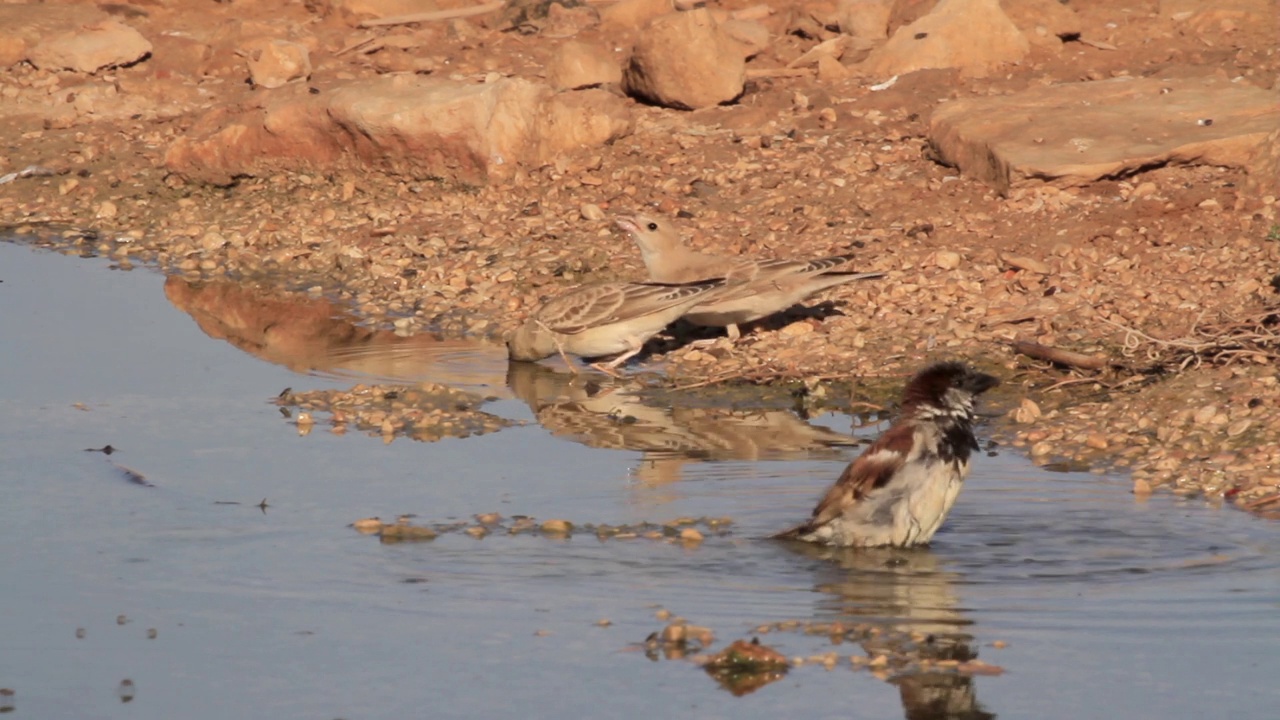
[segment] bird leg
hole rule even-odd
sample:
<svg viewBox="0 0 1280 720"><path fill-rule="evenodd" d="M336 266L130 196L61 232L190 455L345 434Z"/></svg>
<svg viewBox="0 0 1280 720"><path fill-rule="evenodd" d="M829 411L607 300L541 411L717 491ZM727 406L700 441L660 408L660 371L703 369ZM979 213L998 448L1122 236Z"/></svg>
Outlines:
<svg viewBox="0 0 1280 720"><path fill-rule="evenodd" d="M741 337L741 333L737 325L737 324L732 323L726 326L726 331L731 342L736 342Z"/></svg>
<svg viewBox="0 0 1280 720"><path fill-rule="evenodd" d="M579 370L574 362L569 357L566 353L561 342L557 339L555 339L555 343L560 356L565 363L572 374L577 375Z"/></svg>
<svg viewBox="0 0 1280 720"><path fill-rule="evenodd" d="M620 378L624 375L615 369L626 361L640 352L643 347L643 342L638 342L633 338L630 340L631 348L615 357L607 363L592 363L590 366L606 374L616 378Z"/></svg>
<svg viewBox="0 0 1280 720"><path fill-rule="evenodd" d="M558 334L553 331L540 321L538 321L539 327L546 331L551 338L556 348L559 355L568 367L572 374L577 375L579 371L575 363L572 362L565 351L563 344Z"/></svg>

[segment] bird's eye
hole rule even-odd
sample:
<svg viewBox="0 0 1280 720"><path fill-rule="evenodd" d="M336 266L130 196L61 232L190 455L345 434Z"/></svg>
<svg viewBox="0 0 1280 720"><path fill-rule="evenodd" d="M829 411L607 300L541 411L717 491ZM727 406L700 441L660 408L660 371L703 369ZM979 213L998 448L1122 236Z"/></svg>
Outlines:
<svg viewBox="0 0 1280 720"><path fill-rule="evenodd" d="M659 228L655 222L649 222L647 225L647 229L650 231L655 231Z"/></svg>

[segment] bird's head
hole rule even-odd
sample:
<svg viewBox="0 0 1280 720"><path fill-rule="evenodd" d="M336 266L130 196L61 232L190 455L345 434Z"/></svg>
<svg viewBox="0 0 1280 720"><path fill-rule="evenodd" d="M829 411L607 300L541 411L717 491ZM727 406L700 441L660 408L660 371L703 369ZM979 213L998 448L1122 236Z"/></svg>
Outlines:
<svg viewBox="0 0 1280 720"><path fill-rule="evenodd" d="M908 383L904 391L902 400L904 411L917 414L963 416L972 416L975 398L998 385L1000 381L993 376L976 370L963 363L952 361L933 364L920 371Z"/></svg>
<svg viewBox="0 0 1280 720"><path fill-rule="evenodd" d="M661 253L681 244L679 233L671 223L664 218L642 213L631 215L623 215L615 218L615 225L625 231L636 243L645 257Z"/></svg>

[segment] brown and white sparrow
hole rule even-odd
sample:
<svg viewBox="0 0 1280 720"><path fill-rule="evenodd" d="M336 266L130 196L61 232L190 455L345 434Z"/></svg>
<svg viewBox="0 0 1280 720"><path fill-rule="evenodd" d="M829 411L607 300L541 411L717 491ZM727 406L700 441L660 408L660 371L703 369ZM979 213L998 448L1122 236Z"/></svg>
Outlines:
<svg viewBox="0 0 1280 720"><path fill-rule="evenodd" d="M687 282L710 277L725 277L727 286L724 292L696 306L683 317L695 326L726 327L731 340L741 336L738 326L785 310L827 288L856 280L882 277L883 273L854 271L848 266L854 255L839 255L807 260L758 259L710 255L694 251L685 246L677 229L666 219L643 214L616 217L615 223L630 235L639 247L651 280L658 282Z"/></svg>
<svg viewBox="0 0 1280 720"><path fill-rule="evenodd" d="M926 367L909 381L903 393L901 415L893 425L848 466L818 504L809 520L774 537L837 546L869 547L882 546L907 547L929 543L953 505L969 472L971 452L979 448L973 430L975 398L998 384L997 379L958 362L943 362Z"/></svg>
<svg viewBox="0 0 1280 720"><path fill-rule="evenodd" d="M645 342L680 317L697 303L705 301L724 288L722 279L704 279L698 282L678 284L610 282L580 286L550 300L541 307L522 325L510 334L506 342L510 360L534 362L559 353L573 371L577 371L566 355L588 358L616 357L608 363L593 363L592 367L613 375L614 369L641 350Z"/></svg>

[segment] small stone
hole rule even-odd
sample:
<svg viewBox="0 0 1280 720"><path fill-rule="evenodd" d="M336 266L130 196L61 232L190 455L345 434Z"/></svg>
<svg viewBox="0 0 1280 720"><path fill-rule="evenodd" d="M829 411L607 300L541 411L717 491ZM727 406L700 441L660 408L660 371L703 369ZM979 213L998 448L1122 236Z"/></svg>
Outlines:
<svg viewBox="0 0 1280 720"><path fill-rule="evenodd" d="M606 217L604 211L596 204L587 203L580 206L579 212L581 217L585 220L592 221L598 221L602 220Z"/></svg>
<svg viewBox="0 0 1280 720"><path fill-rule="evenodd" d="M1086 446L1098 450L1106 450L1109 446L1106 436L1100 433L1094 432L1087 435L1085 439Z"/></svg>
<svg viewBox="0 0 1280 720"><path fill-rule="evenodd" d="M1215 405L1208 405L1201 408L1194 413L1193 418L1194 422L1201 425L1210 424L1219 411Z"/></svg>
<svg viewBox="0 0 1280 720"><path fill-rule="evenodd" d="M427 527L404 524L396 524L392 525L383 525L379 533L382 542L390 544L405 541L421 541L434 539L438 535L435 531Z"/></svg>
<svg viewBox="0 0 1280 720"><path fill-rule="evenodd" d="M946 270L952 270L958 268L961 262L961 258L960 254L954 251L944 250L938 250L933 257L933 264L937 267Z"/></svg>
<svg viewBox="0 0 1280 720"><path fill-rule="evenodd" d="M1149 482L1142 478L1135 478L1133 482L1133 487L1132 491L1134 495L1143 497L1151 495L1153 490Z"/></svg>
<svg viewBox="0 0 1280 720"><path fill-rule="evenodd" d="M227 239L217 232L210 232L203 235L200 242L202 248L207 251L211 251L219 249L223 247L227 244Z"/></svg>
<svg viewBox="0 0 1280 720"><path fill-rule="evenodd" d="M1155 194L1157 187L1155 183L1150 181L1140 183L1131 193L1131 197L1138 199L1148 197Z"/></svg>
<svg viewBox="0 0 1280 720"><path fill-rule="evenodd" d="M680 540L686 543L700 543L704 538L704 536L698 529L689 527L682 529L679 535Z"/></svg>
<svg viewBox="0 0 1280 720"><path fill-rule="evenodd" d="M568 534L572 531L573 525L571 522L560 519L551 519L542 523L540 527L542 532L550 534L564 535Z"/></svg>
<svg viewBox="0 0 1280 720"><path fill-rule="evenodd" d="M1015 269L1031 272L1043 275L1048 275L1051 271L1048 265L1038 260L1031 258L1019 256L1002 255L1001 258L1005 265Z"/></svg>
<svg viewBox="0 0 1280 720"><path fill-rule="evenodd" d="M663 642L674 643L686 642L687 636L686 626L684 624L672 623L664 628L660 636Z"/></svg>
<svg viewBox="0 0 1280 720"><path fill-rule="evenodd" d="M109 201L105 201L100 203L96 211L96 217L100 219L111 219L116 217L118 213L118 209L115 203Z"/></svg>
<svg viewBox="0 0 1280 720"><path fill-rule="evenodd" d="M1019 406L1014 412L1014 420L1021 424L1026 424L1033 423L1043 415L1039 405L1029 398L1023 398Z"/></svg>
<svg viewBox="0 0 1280 720"><path fill-rule="evenodd" d="M812 325L806 321L801 320L788 325L779 332L781 336L790 338L805 335L812 333L814 329Z"/></svg>
<svg viewBox="0 0 1280 720"><path fill-rule="evenodd" d="M1229 437L1235 437L1240 435L1247 431L1251 425L1251 420L1247 419L1241 419L1229 425L1226 431Z"/></svg>

